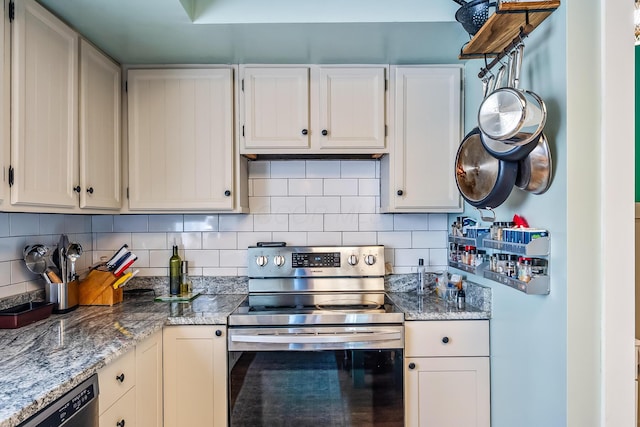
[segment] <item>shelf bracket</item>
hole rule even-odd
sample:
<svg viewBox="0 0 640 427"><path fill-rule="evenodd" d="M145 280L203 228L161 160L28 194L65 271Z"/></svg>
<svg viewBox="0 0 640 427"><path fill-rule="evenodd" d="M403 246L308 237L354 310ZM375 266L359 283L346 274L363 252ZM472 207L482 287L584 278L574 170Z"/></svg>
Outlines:
<svg viewBox="0 0 640 427"><path fill-rule="evenodd" d="M510 44L505 47L490 63L480 70L478 77L481 79L485 77L496 64L500 63L502 59L510 54L518 45L522 43L524 39L532 32L534 28L531 24L528 23L521 27L518 36L515 37ZM528 18L528 12L527 15Z"/></svg>

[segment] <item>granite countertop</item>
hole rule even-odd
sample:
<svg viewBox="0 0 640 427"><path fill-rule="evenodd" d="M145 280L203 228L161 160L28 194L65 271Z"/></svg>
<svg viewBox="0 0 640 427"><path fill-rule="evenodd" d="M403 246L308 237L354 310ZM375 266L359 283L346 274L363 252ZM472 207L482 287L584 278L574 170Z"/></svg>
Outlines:
<svg viewBox="0 0 640 427"><path fill-rule="evenodd" d="M153 302L153 296L144 294L139 296L127 296L123 303L110 307L99 306L81 307L67 314L53 314L49 318L18 329L0 330L0 427L14 427L92 375L104 366L135 347L138 343L166 325L193 325L226 324L228 315L244 300L246 294L204 294L187 303ZM414 292L388 292L389 297L404 314L406 320L489 319L491 314L490 291L478 287L478 293L469 287L466 308L461 310L446 304L434 294L419 296Z"/></svg>

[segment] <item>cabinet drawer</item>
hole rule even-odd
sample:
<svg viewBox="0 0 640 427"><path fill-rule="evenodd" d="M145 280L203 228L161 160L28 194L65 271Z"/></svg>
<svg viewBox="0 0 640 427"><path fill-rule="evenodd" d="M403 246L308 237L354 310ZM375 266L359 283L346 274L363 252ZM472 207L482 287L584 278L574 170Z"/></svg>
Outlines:
<svg viewBox="0 0 640 427"><path fill-rule="evenodd" d="M98 372L99 388L100 392L99 397L99 410L101 414L110 407L117 400L135 385L135 351L130 351L106 366Z"/></svg>
<svg viewBox="0 0 640 427"><path fill-rule="evenodd" d="M135 389L132 389L127 392L110 407L99 416L99 427L114 427L119 426L134 427L136 424L136 414Z"/></svg>
<svg viewBox="0 0 640 427"><path fill-rule="evenodd" d="M489 356L489 322L485 320L477 321L409 321L405 323L405 357Z"/></svg>

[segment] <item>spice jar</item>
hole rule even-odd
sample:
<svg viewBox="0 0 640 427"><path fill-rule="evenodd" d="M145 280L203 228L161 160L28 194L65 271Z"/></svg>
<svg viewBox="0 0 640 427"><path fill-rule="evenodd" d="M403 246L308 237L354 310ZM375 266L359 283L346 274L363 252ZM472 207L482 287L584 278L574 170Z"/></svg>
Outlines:
<svg viewBox="0 0 640 427"><path fill-rule="evenodd" d="M518 280L528 282L531 280L532 272L532 263L530 258L520 257L518 261Z"/></svg>
<svg viewBox="0 0 640 427"><path fill-rule="evenodd" d="M547 274L547 261L546 259L538 258L532 258L531 261L531 270L532 276L548 275Z"/></svg>
<svg viewBox="0 0 640 427"><path fill-rule="evenodd" d="M496 272L500 273L501 274L506 274L508 256L507 254L499 253L497 256L497 267Z"/></svg>
<svg viewBox="0 0 640 427"><path fill-rule="evenodd" d="M508 258L506 266L506 275L510 277L516 277L517 275L517 262L518 258L517 255L509 255Z"/></svg>

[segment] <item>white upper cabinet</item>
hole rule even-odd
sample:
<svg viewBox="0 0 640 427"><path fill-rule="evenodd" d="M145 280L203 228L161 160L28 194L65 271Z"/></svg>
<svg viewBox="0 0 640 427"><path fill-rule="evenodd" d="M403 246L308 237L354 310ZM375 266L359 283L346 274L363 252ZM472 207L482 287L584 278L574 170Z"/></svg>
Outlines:
<svg viewBox="0 0 640 427"><path fill-rule="evenodd" d="M387 66L263 66L249 65L240 67L242 83L240 100L241 124L240 154L378 154L387 152L385 134L387 93L385 89Z"/></svg>
<svg viewBox="0 0 640 427"><path fill-rule="evenodd" d="M181 69L138 69L128 71L129 210L168 211L230 210L234 209L234 111L233 68Z"/></svg>
<svg viewBox="0 0 640 427"><path fill-rule="evenodd" d="M56 207L72 208L78 206L78 198L76 190L79 186L77 160L78 146L77 97L78 35L33 0L15 1L15 19L12 25L12 89L11 160L13 184L11 188L11 203L18 205L44 205Z"/></svg>
<svg viewBox="0 0 640 427"><path fill-rule="evenodd" d="M112 209L119 210L121 206L120 165L121 160L120 141L120 112L121 74L119 66L82 39L80 53L80 186L80 208Z"/></svg>
<svg viewBox="0 0 640 427"><path fill-rule="evenodd" d="M455 159L461 139L462 119L462 68L458 66L391 66L392 101L390 111L393 141L390 153L381 160L381 211L386 212L459 212L462 208L462 201L455 183Z"/></svg>

